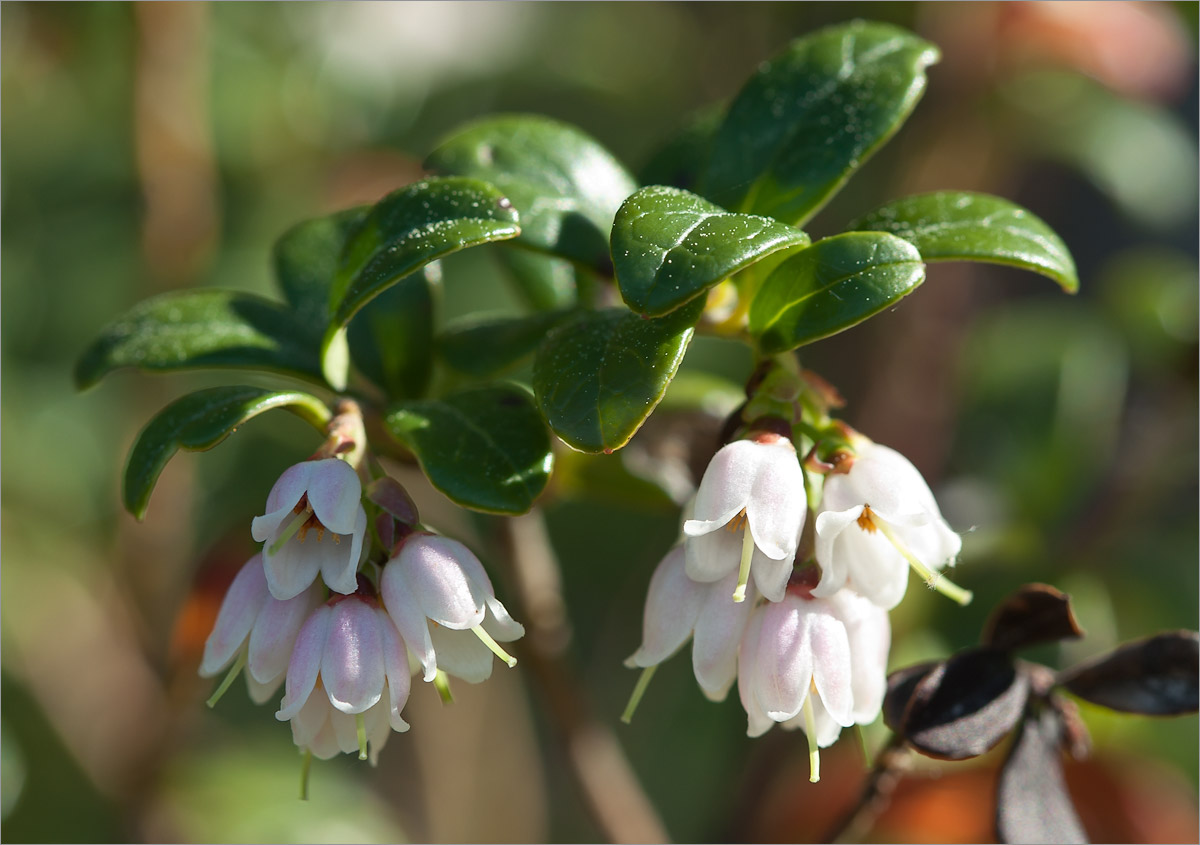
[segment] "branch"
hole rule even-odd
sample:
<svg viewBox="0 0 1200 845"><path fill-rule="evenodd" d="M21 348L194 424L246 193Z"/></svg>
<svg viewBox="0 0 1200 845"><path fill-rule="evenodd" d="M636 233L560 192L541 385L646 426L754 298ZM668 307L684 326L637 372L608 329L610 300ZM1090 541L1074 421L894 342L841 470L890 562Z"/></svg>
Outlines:
<svg viewBox="0 0 1200 845"><path fill-rule="evenodd" d="M506 551L506 575L528 633L519 650L564 748L575 783L595 824L610 842L669 842L666 830L638 781L613 731L596 719L582 693L583 685L566 659L571 633L561 590L560 570L548 538L541 513L535 510L525 516L496 520Z"/></svg>
<svg viewBox="0 0 1200 845"><path fill-rule="evenodd" d="M880 752L857 802L838 823L826 832L820 841L832 843L843 841L862 841L880 814L889 806L892 796L902 777L909 767L910 753L900 735L894 735Z"/></svg>

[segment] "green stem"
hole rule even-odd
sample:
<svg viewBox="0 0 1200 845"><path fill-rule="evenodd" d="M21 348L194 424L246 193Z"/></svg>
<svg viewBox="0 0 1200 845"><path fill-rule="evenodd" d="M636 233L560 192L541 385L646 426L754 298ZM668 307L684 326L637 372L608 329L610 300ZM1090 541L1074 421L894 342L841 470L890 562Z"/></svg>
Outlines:
<svg viewBox="0 0 1200 845"><path fill-rule="evenodd" d="M637 682L626 707L621 717L621 721L626 724L630 724L634 714L657 668L658 663L644 668Z"/></svg>
<svg viewBox="0 0 1200 845"><path fill-rule="evenodd" d="M229 689L236 677L240 674L246 663L247 659L247 650L243 649L239 654L237 659L217 689L206 703L209 708L214 708L217 703Z"/></svg>

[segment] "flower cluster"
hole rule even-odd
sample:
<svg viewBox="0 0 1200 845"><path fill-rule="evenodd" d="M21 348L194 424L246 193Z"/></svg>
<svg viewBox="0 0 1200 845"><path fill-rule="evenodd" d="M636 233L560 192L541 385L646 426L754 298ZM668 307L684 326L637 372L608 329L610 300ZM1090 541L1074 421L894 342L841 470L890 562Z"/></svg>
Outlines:
<svg viewBox="0 0 1200 845"><path fill-rule="evenodd" d="M962 543L946 524L925 481L909 461L893 450L855 434L843 442L835 463L801 462L789 437L763 430L721 447L708 465L683 528L683 541L667 554L652 576L645 608L642 644L626 663L644 670L624 717L628 722L656 666L691 641L695 679L707 697L721 701L736 681L751 737L763 734L775 723L804 730L809 739L812 780L819 779L819 749L836 741L843 727L870 723L878 716L885 691L890 629L887 612L904 598L910 566L932 586L963 603L971 596L939 575L939 569L953 564ZM826 476L811 516L809 466Z"/></svg>
<svg viewBox="0 0 1200 845"><path fill-rule="evenodd" d="M244 565L229 588L204 651L200 674L210 678L233 666L210 701L212 706L244 668L251 698L262 704L285 685L276 718L290 722L294 742L306 753L323 760L351 751L373 762L392 731L405 732L410 727L401 714L408 699L413 668L421 667L424 679L445 692L448 675L476 684L490 676L494 654L513 666L516 661L498 644L519 639L525 630L507 614L478 558L462 543L417 528L415 507L387 508L404 491L390 479L391 490L366 504L376 510L377 536L387 536L389 544L374 561L363 489L357 470L341 457L318 457L286 469L269 493L265 514L252 520L252 534L264 547Z"/></svg>

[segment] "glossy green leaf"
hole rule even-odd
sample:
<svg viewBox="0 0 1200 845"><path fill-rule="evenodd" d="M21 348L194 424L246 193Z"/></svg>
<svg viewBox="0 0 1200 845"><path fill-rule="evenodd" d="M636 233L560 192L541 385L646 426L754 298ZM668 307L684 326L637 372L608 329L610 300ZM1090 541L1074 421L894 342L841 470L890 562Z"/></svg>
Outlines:
<svg viewBox="0 0 1200 845"><path fill-rule="evenodd" d="M123 501L127 510L139 520L143 518L153 489L162 470L180 448L192 451L208 450L220 443L245 421L273 408L286 408L322 431L331 418L330 411L320 400L306 393L294 391L276 391L250 386L223 386L203 390L187 395L171 403L152 419L139 434L131 450L126 464L123 489Z"/></svg>
<svg viewBox="0 0 1200 845"><path fill-rule="evenodd" d="M487 512L517 514L528 511L547 483L553 463L549 433L528 392L515 385L494 385L460 392L440 399L404 402L390 407L385 422L390 433L414 452L431 483L458 505Z"/></svg>
<svg viewBox="0 0 1200 845"><path fill-rule="evenodd" d="M132 366L149 372L202 368L240 368L269 370L321 382L317 353L319 337L306 330L285 306L251 294L212 289L168 293L143 301L108 326L83 354L75 367L75 382L80 389L93 385L111 371Z"/></svg>
<svg viewBox="0 0 1200 845"><path fill-rule="evenodd" d="M568 317L571 312L559 310L514 317L504 317L470 321L450 326L439 336L437 343L439 353L448 364L458 371L477 377L491 376L512 366L533 353L549 331Z"/></svg>
<svg viewBox="0 0 1200 845"><path fill-rule="evenodd" d="M826 28L793 42L783 53L762 64L735 99L713 143L712 155L701 183L703 194L728 209L771 216L799 226L815 213L870 155L892 136L915 106L926 85L925 68L939 59L938 49L903 29L887 24L856 21Z"/></svg>
<svg viewBox="0 0 1200 845"><path fill-rule="evenodd" d="M1079 284L1073 259L1065 244L1049 226L1029 211L1007 200L984 194L965 192L936 192L897 200L876 209L851 225L849 229L886 231L913 243L925 261L970 260L1010 265L1040 273L1054 280L1067 292L1076 293Z"/></svg>
<svg viewBox="0 0 1200 845"><path fill-rule="evenodd" d="M324 217L307 220L295 225L276 241L272 254L276 280L287 302L291 305L299 320L319 337L328 325L331 290L347 240L369 212L370 206L362 206Z"/></svg>
<svg viewBox="0 0 1200 845"><path fill-rule="evenodd" d="M554 432L568 445L585 452L611 451L624 446L657 406L681 362L704 304L699 300L660 318L645 318L624 309L587 312L555 329L547 337L535 357L533 385L539 406Z"/></svg>
<svg viewBox="0 0 1200 845"><path fill-rule="evenodd" d="M403 278L370 302L356 314L349 325L348 336L351 359L360 372L382 387L390 399L419 398L427 390L432 373L434 330L435 293L441 282L440 264L432 263Z"/></svg>
<svg viewBox="0 0 1200 845"><path fill-rule="evenodd" d="M495 250L496 257L519 296L532 308L540 310L550 310L571 306L577 301L577 267L569 261L550 255L529 250L500 247Z"/></svg>
<svg viewBox="0 0 1200 845"><path fill-rule="evenodd" d="M348 239L330 295L330 320L321 348L322 368L331 384L340 390L345 384L348 359L345 353L344 325L366 304L396 282L434 260L463 248L514 237L521 231L511 202L495 187L475 179L449 178L422 180L390 194L373 207Z"/></svg>
<svg viewBox="0 0 1200 845"><path fill-rule="evenodd" d="M701 294L720 281L769 254L788 248L808 245L810 239L804 232L770 218L730 213L694 194L675 188L656 186L641 189L622 204L615 218L611 238L614 268L623 298L632 309L642 314L663 315Z"/></svg>
<svg viewBox="0 0 1200 845"><path fill-rule="evenodd" d="M788 258L764 281L750 307L749 329L759 340L761 350L768 354L776 354L831 335L857 324L893 304L923 281L925 273L920 254L909 242L885 233L851 232L822 240Z"/></svg>
<svg viewBox="0 0 1200 845"><path fill-rule="evenodd" d="M608 238L615 212L623 200L637 188L636 182L618 161L594 139L575 127L537 115L501 115L474 122L443 141L425 162L430 169L487 180L505 192L520 214L521 228L519 242L531 248L559 255L594 268L608 266Z"/></svg>

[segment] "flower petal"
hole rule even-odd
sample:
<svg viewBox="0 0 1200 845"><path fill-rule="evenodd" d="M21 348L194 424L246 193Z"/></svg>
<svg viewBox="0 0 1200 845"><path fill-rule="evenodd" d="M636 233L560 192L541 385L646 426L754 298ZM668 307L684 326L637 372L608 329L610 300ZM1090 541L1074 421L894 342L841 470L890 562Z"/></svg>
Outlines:
<svg viewBox="0 0 1200 845"><path fill-rule="evenodd" d="M255 704L263 704L274 696L283 681L282 673L266 683L259 682L247 671L245 677L249 696Z"/></svg>
<svg viewBox="0 0 1200 845"><path fill-rule="evenodd" d="M400 715L409 698L411 681L406 647L391 618L382 608L376 609L382 641L384 669L388 687L388 719L391 729L401 732L407 731L410 726Z"/></svg>
<svg viewBox="0 0 1200 845"><path fill-rule="evenodd" d="M301 747L309 745L326 725L332 708L323 690L318 690L320 694L310 695L304 705L290 720L294 743Z"/></svg>
<svg viewBox="0 0 1200 845"><path fill-rule="evenodd" d="M350 534L354 531L358 514L362 509L361 501L362 491L361 483L355 470L345 461L335 458L310 461L310 473L307 488L308 501L319 521L329 530L339 534Z"/></svg>
<svg viewBox="0 0 1200 845"><path fill-rule="evenodd" d="M293 650L286 675L285 694L275 718L281 721L291 719L306 703L316 684L321 667L322 655L329 632L332 609L326 605L322 605L311 614L301 628Z"/></svg>
<svg viewBox="0 0 1200 845"><path fill-rule="evenodd" d="M433 625L431 632L431 636L437 657L438 668L469 683L480 683L491 676L493 665L493 654L473 632L449 629Z"/></svg>
<svg viewBox="0 0 1200 845"><path fill-rule="evenodd" d="M836 615L827 602L819 600L807 601L808 617L808 627L813 658L813 684L828 715L841 726L848 726L854 723L852 715L853 699L851 680L852 657L849 641L844 623Z"/></svg>
<svg viewBox="0 0 1200 845"><path fill-rule="evenodd" d="M318 535L310 531L304 543L310 547L306 550L316 559L324 582L333 591L347 595L354 593L357 589L357 572L362 540L361 534L347 535L328 532ZM365 511L362 516L362 527L365 531Z"/></svg>
<svg viewBox="0 0 1200 845"><path fill-rule="evenodd" d="M808 693L813 675L813 659L810 629L811 616L801 610L801 599L788 595L782 602L765 604L759 610L763 620L756 663L757 670L754 689L760 703L768 716L775 721L785 721L799 712Z"/></svg>
<svg viewBox="0 0 1200 845"><path fill-rule="evenodd" d="M705 597L704 587L686 575L684 546L680 545L669 551L656 568L650 580L643 617L643 635L641 647L625 662L631 666L649 667L664 661L678 650L691 635Z"/></svg>
<svg viewBox="0 0 1200 845"><path fill-rule="evenodd" d="M747 440L741 440L725 445L714 455L704 473L696 495L692 519L685 522L684 531L689 536L698 536L720 528L747 507L755 481L765 456L761 445Z"/></svg>
<svg viewBox="0 0 1200 845"><path fill-rule="evenodd" d="M735 573L726 578L708 587L704 592L704 601L699 611L695 626L692 659L694 675L707 698L714 701L724 700L736 677L738 648L748 623L757 598L753 585L748 586L746 601L739 603L731 601L737 578Z"/></svg>
<svg viewBox="0 0 1200 845"><path fill-rule="evenodd" d="M258 615L269 596L262 563L261 555L254 555L239 571L233 580L222 602L213 630L206 641L199 673L202 677L211 677L222 671L232 660L245 643Z"/></svg>
<svg viewBox="0 0 1200 845"><path fill-rule="evenodd" d="M812 591L814 596L821 597L831 596L844 586L848 574L848 570L844 559L839 558L835 545L839 537L853 525L862 514L864 508L860 505L844 511L825 510L817 515L815 525L815 557L821 568L821 578L816 588Z"/></svg>
<svg viewBox="0 0 1200 845"><path fill-rule="evenodd" d="M251 531L253 538L256 542L263 542L276 536L279 530L286 519L294 514L293 506L288 506L281 509L256 517L252 521Z"/></svg>
<svg viewBox="0 0 1200 845"><path fill-rule="evenodd" d="M748 717L747 735L753 737L761 736L775 723L766 714L758 700L755 689L758 669L757 662L762 626L762 617L760 613L753 613L739 646L738 657L738 672L737 681L739 697Z"/></svg>
<svg viewBox="0 0 1200 845"><path fill-rule="evenodd" d="M853 718L857 724L869 724L876 718L881 708L886 689L886 671L890 639L890 626L887 612L869 600L849 590L843 590L829 600L830 604L838 608L837 612L845 624L851 651L851 686L853 694Z"/></svg>
<svg viewBox="0 0 1200 845"><path fill-rule="evenodd" d="M778 560L773 560L756 547L752 555L751 572L753 579L759 590L767 599L774 602L781 601L784 596L788 582L794 569L794 551L793 556Z"/></svg>
<svg viewBox="0 0 1200 845"><path fill-rule="evenodd" d="M291 511L299 502L308 489L314 462L310 461L303 461L286 469L272 487L267 499L265 513L270 514L282 511Z"/></svg>
<svg viewBox="0 0 1200 845"><path fill-rule="evenodd" d="M868 532L852 526L841 534L835 547L836 553L844 560L848 576L848 584L857 592L884 609L890 609L898 605L906 592L909 575L909 564L881 532Z"/></svg>
<svg viewBox="0 0 1200 845"><path fill-rule="evenodd" d="M746 509L749 526L757 547L768 557L775 560L786 559L790 563L795 554L798 540L807 512L807 500L803 475L794 448L789 441L781 439L771 443L757 444L762 457Z"/></svg>
<svg viewBox="0 0 1200 845"><path fill-rule="evenodd" d="M689 577L700 582L710 582L718 580L739 569L743 537L743 532L721 530L698 536L690 536L685 540L686 570Z"/></svg>
<svg viewBox="0 0 1200 845"><path fill-rule="evenodd" d="M280 601L268 596L250 634L247 666L248 672L259 684L268 684L282 677L287 669L295 642L301 627L311 611L320 603L320 589L314 585L302 594L286 601Z"/></svg>
<svg viewBox="0 0 1200 845"><path fill-rule="evenodd" d="M430 683L436 675L437 661L425 615L418 606L408 583L405 569L399 565L396 558L386 564L380 577L380 591L387 611L406 645L423 668L423 679Z"/></svg>
<svg viewBox="0 0 1200 845"><path fill-rule="evenodd" d="M463 544L446 537L422 534L410 537L404 544L394 563L405 570L405 579L415 599L425 616L448 628L462 630L481 624L485 614L485 599L468 577L459 560L467 559L477 561L474 556Z"/></svg>
<svg viewBox="0 0 1200 845"><path fill-rule="evenodd" d="M273 555L270 550L275 535L271 535L265 544L263 553L264 567L268 587L272 596L281 601L288 600L298 595L310 586L317 576L321 563L320 556L313 554L312 548L297 536L291 538Z"/></svg>
<svg viewBox="0 0 1200 845"><path fill-rule="evenodd" d="M322 657L320 673L331 702L336 709L347 714L362 713L381 699L385 678L382 638L374 607L357 597L350 597L333 605L328 637Z"/></svg>

